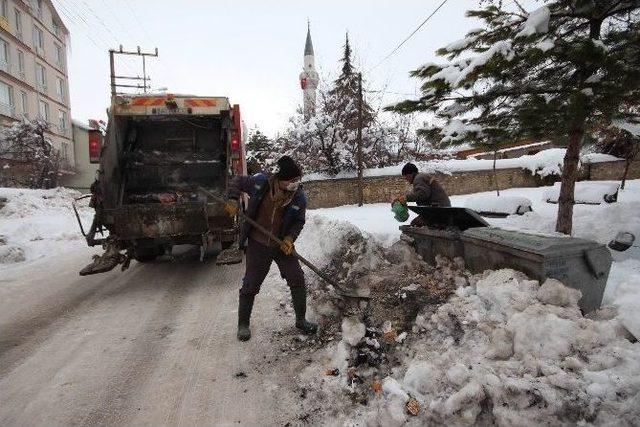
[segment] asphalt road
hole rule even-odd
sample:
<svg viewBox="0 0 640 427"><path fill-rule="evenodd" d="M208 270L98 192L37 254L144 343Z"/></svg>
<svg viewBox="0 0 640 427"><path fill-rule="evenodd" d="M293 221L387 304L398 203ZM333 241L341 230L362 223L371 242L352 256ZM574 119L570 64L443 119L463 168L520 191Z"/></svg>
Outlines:
<svg viewBox="0 0 640 427"><path fill-rule="evenodd" d="M296 362L282 355L273 331L295 334L289 317L276 314L282 291L275 292L279 278L273 269L257 301L252 322L254 337L247 344L236 341L237 292L243 271L243 264L223 267L190 259L174 261L162 260L149 264L133 263L126 272L117 271L81 278L77 273L90 259L87 249L63 254L0 272L0 426L75 425L284 425L297 419L295 382Z"/></svg>

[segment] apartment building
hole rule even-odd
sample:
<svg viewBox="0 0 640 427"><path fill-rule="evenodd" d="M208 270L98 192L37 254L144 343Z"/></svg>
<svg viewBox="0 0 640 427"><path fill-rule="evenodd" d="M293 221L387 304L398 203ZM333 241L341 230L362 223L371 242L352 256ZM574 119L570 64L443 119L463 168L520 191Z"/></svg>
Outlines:
<svg viewBox="0 0 640 427"><path fill-rule="evenodd" d="M60 152L63 162L63 169L73 170L75 164L72 137L67 65L67 47L69 32L50 0L0 0L0 126L9 126L14 122L25 117L30 119L41 118L50 124L50 137L54 145Z"/></svg>

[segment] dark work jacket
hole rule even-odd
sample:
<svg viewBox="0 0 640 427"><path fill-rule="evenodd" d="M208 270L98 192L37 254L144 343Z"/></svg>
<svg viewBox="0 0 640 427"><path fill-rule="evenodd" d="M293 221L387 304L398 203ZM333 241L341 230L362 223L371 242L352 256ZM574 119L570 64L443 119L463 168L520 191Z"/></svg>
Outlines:
<svg viewBox="0 0 640 427"><path fill-rule="evenodd" d="M433 176L423 173L419 173L415 175L412 185L412 191L406 194L406 200L409 202L415 202L419 205L428 206L451 207L450 199L441 185Z"/></svg>
<svg viewBox="0 0 640 427"><path fill-rule="evenodd" d="M258 210L269 188L269 176L263 173L259 173L251 176L237 176L232 179L229 189L229 198L237 200L243 192L248 194L250 198L246 213L248 217L255 220L257 218ZM282 239L286 236L291 236L295 241L304 227L305 221L307 201L303 188L301 184L295 192L286 206L284 211L282 225L276 237ZM240 242L241 247L245 246L252 229L252 225L245 221Z"/></svg>

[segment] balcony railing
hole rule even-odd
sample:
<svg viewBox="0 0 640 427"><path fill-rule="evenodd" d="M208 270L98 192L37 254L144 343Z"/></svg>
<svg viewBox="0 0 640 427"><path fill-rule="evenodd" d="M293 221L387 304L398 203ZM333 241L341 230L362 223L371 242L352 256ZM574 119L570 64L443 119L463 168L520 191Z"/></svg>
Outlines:
<svg viewBox="0 0 640 427"><path fill-rule="evenodd" d="M7 73L10 73L11 68L11 64L9 62L0 60L0 70L1 70Z"/></svg>

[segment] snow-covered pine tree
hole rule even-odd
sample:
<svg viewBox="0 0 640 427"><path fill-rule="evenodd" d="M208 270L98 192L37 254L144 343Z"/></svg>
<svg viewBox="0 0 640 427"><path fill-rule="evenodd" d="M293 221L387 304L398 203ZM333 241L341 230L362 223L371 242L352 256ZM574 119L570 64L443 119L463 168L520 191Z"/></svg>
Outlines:
<svg viewBox="0 0 640 427"><path fill-rule="evenodd" d="M14 164L22 165L21 169L31 171L24 179L14 180L21 185L27 185L34 188L49 188L57 184L57 176L60 165L60 153L54 148L50 139L46 134L49 128L49 124L43 120L25 121L16 122L10 127L4 129L0 134L0 158L8 159Z"/></svg>
<svg viewBox="0 0 640 427"><path fill-rule="evenodd" d="M352 171L356 169L357 161L358 95L358 73L352 63L352 51L347 35L341 60L342 65L341 72L330 88L319 86L315 116L306 121L300 112L290 120L290 128L283 138L285 150L299 161L307 171L322 172L334 175L342 171ZM363 99L363 129L362 133L363 147L363 162L365 167L387 166L392 158L386 143L396 135L392 126L387 126L377 120L377 114L365 99Z"/></svg>
<svg viewBox="0 0 640 427"><path fill-rule="evenodd" d="M247 168L250 174L267 170L274 165L281 154L276 146L276 141L271 139L260 131L257 127L250 130L246 148Z"/></svg>
<svg viewBox="0 0 640 427"><path fill-rule="evenodd" d="M439 50L437 54L448 57L447 64L426 64L410 74L423 80L421 99L403 101L389 109L399 112L427 111L434 113L441 125L423 131L438 138L443 145L467 141L479 142L530 139L548 139L567 146L563 168L556 231L571 234L575 184L579 159L579 151L584 137L595 132L599 124L628 122L634 118L621 107L640 97L640 0L540 0L541 7L528 12L517 0L509 3L496 0L485 0L479 9L467 11L467 16L482 19L484 27L469 32L466 38Z"/></svg>
<svg viewBox="0 0 640 427"><path fill-rule="evenodd" d="M356 71L352 63L352 52L347 34L345 37L345 44L343 50L343 55L340 61L342 65L341 73L334 82L332 88L328 91L328 95L325 106L327 112L333 112L342 111L341 120L346 130L357 130L358 122L358 80L359 72ZM368 128L374 120L374 111L363 96L362 115L363 128Z"/></svg>

